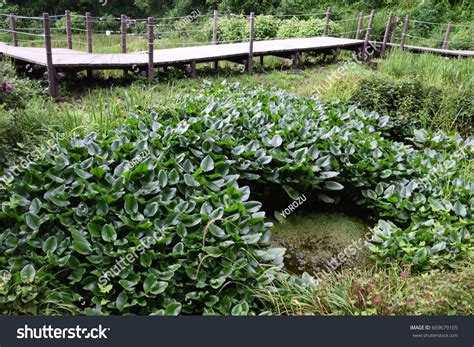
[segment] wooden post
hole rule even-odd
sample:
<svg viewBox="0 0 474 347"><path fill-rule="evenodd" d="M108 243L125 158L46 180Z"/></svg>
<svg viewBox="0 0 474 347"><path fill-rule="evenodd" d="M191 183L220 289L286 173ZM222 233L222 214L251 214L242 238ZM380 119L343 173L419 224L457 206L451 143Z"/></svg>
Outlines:
<svg viewBox="0 0 474 347"><path fill-rule="evenodd" d="M390 44L392 44L394 43L397 29L399 20L399 17L397 16L395 16L394 23L393 23L391 35L390 40Z"/></svg>
<svg viewBox="0 0 474 347"><path fill-rule="evenodd" d="M213 13L212 32L212 45L216 45L217 43L217 34L218 16L218 11L216 10L215 9ZM218 66L218 62L217 60L212 63L212 68L215 70L217 70Z"/></svg>
<svg viewBox="0 0 474 347"><path fill-rule="evenodd" d="M194 59L192 62L191 60L190 67L190 74L192 78L196 78L197 74L196 69L196 62Z"/></svg>
<svg viewBox="0 0 474 347"><path fill-rule="evenodd" d="M254 31L254 16L255 16L254 12L250 12L250 24L249 43L249 54L247 63L248 73L251 74L253 73L253 51Z"/></svg>
<svg viewBox="0 0 474 347"><path fill-rule="evenodd" d="M325 22L324 27L323 36L328 36L329 26L329 22L331 14L331 7L328 7L326 14Z"/></svg>
<svg viewBox="0 0 474 347"><path fill-rule="evenodd" d="M332 63L335 64L339 61L339 58L340 48L334 48L333 50L332 48L332 52L333 58Z"/></svg>
<svg viewBox="0 0 474 347"><path fill-rule="evenodd" d="M154 28L153 17L148 17L147 21L148 51L148 69L147 76L149 79L154 78L155 74L154 67L154 55L153 57L154 51Z"/></svg>
<svg viewBox="0 0 474 347"><path fill-rule="evenodd" d="M72 43L72 37L71 22L70 11L68 10L65 11L66 25L66 31L67 47L68 49L72 49L73 48Z"/></svg>
<svg viewBox="0 0 474 347"><path fill-rule="evenodd" d="M16 17L14 14L10 14L11 31L12 35L12 41L14 46L18 46L17 34L16 25Z"/></svg>
<svg viewBox="0 0 474 347"><path fill-rule="evenodd" d="M356 32L355 39L358 40L360 39L361 29L362 31L363 19L363 12L359 12L359 14L357 26Z"/></svg>
<svg viewBox="0 0 474 347"><path fill-rule="evenodd" d="M44 36L46 53L47 63L48 87L49 95L53 97L57 97L59 93L58 92L58 88L56 78L56 74L55 69L53 64L52 49L51 39L50 22L50 18L48 13L43 13L43 18Z"/></svg>
<svg viewBox="0 0 474 347"><path fill-rule="evenodd" d="M380 54L383 55L385 51L387 43L389 33L392 20L392 13L389 13L386 25L382 43L381 50Z"/></svg>
<svg viewBox="0 0 474 347"><path fill-rule="evenodd" d="M88 12L85 14L86 24L86 31L87 47L87 51L88 53L92 53L93 51L92 32L92 21L91 14L92 13Z"/></svg>
<svg viewBox="0 0 474 347"><path fill-rule="evenodd" d="M295 72L298 68L298 67L300 59L300 53L296 51L292 56L292 68Z"/></svg>
<svg viewBox="0 0 474 347"><path fill-rule="evenodd" d="M127 53L127 25L126 20L127 22L127 16L124 14L122 14L121 17L121 24L120 28L121 34L121 52L123 53Z"/></svg>
<svg viewBox="0 0 474 347"><path fill-rule="evenodd" d="M449 36L451 31L452 26L452 22L450 21L449 20L445 35L443 41L442 45L442 49L447 49L448 45Z"/></svg>
<svg viewBox="0 0 474 347"><path fill-rule="evenodd" d="M370 38L372 28L374 19L375 17L375 11L374 8L371 12L369 19L368 24L366 31L365 40L364 39L363 49L364 53L366 53Z"/></svg>
<svg viewBox="0 0 474 347"><path fill-rule="evenodd" d="M409 22L409 17L407 14L405 17L402 34L400 42L400 49L403 50L404 48Z"/></svg>
<svg viewBox="0 0 474 347"><path fill-rule="evenodd" d="M92 21L91 14L90 12L86 12L85 16L86 26L86 34L87 46L87 50L88 54L93 52L92 33ZM92 78L92 69L87 69L87 76L88 78Z"/></svg>

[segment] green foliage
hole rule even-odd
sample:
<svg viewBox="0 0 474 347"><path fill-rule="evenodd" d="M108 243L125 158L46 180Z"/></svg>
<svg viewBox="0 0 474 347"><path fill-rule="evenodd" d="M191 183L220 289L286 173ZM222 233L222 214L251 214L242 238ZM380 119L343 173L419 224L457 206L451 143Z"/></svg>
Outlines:
<svg viewBox="0 0 474 347"><path fill-rule="evenodd" d="M422 112L431 112L438 109L441 99L440 89L433 87L428 87L418 80L393 80L374 75L366 78L361 81L360 88L352 98L352 102L360 104L364 109L371 110L398 118L407 119L411 118L413 114L418 114ZM426 116L432 116L432 113Z"/></svg>
<svg viewBox="0 0 474 347"><path fill-rule="evenodd" d="M46 315L77 314L80 312L77 303L80 299L79 295L73 292L63 284L57 283L57 288L51 288L51 281L55 281L55 275L49 272L48 265L37 269L31 263L25 263L21 270L13 275L9 272L4 270L0 272L0 302L4 302L8 297L8 305L0 303L0 313L3 315L11 315L15 314L28 315L33 315L42 314Z"/></svg>
<svg viewBox="0 0 474 347"><path fill-rule="evenodd" d="M85 28L85 21L83 17L81 17L82 14L71 12L71 18L70 16L71 23L71 27L74 28L84 30ZM66 17L64 16L54 22L55 27L59 30L58 31L64 34L66 33ZM74 33L76 32L75 30Z"/></svg>
<svg viewBox="0 0 474 347"><path fill-rule="evenodd" d="M29 117L29 113L24 111L35 103L38 99L46 97L46 93L41 86L41 82L36 81L19 77L12 65L9 61L3 60L0 72L0 81L5 81L5 88L0 89L0 172L10 163L10 159L16 159L23 151L16 145L20 142L33 142L37 139L30 135L35 131L43 128L44 116L44 108L40 117L37 119ZM6 90L7 85L11 85L12 91Z"/></svg>
<svg viewBox="0 0 474 347"><path fill-rule="evenodd" d="M261 15L255 17L255 39L260 40L278 38L309 37L322 35L324 30L324 20L312 17L305 19L299 19L295 16L290 19L281 20L277 17ZM249 32L249 20L243 16L234 16L232 17L225 17L219 20L218 29L218 40L221 42L232 42L248 40ZM339 31L339 25L334 22L330 22L329 27L329 34Z"/></svg>
<svg viewBox="0 0 474 347"><path fill-rule="evenodd" d="M461 50L474 50L474 43L473 39L474 35L474 27L468 27L457 31L451 34L449 38L448 45L448 49Z"/></svg>
<svg viewBox="0 0 474 347"><path fill-rule="evenodd" d="M283 20L278 30L277 35L278 39L279 38L307 37L316 36L322 36L324 29L324 20L322 19L312 17L306 20L302 20L296 17L291 17L293 18L287 20ZM331 22L330 21L328 30L329 34L339 31L339 27L337 23Z"/></svg>
<svg viewBox="0 0 474 347"><path fill-rule="evenodd" d="M279 184L293 198L303 191L312 191L321 202L336 203L349 195L383 218L374 229L371 250L380 257L398 260L418 270L448 266L473 250L471 232L473 224L472 184L461 163L473 153L472 143L454 135L416 130L403 143L394 141L386 135L397 125L386 116L365 112L336 102L323 104L316 100L230 85L205 87L200 95L179 95L174 111L165 113L143 112L128 119L123 127L103 135L92 133L85 137L63 142L43 158L29 165L2 194L0 218L0 269L16 277L28 263L48 274L47 288L70 287L69 296L80 295L87 313L172 314L176 313L213 314L255 314L261 311L251 293L273 275L266 267L281 264L282 250L266 250L270 227L258 202L248 201L250 192L267 184ZM122 266L117 275L108 274L118 261L131 254L139 254ZM0 308L19 304L18 297L0 296ZM149 247L141 246L144 237L155 241Z"/></svg>
<svg viewBox="0 0 474 347"><path fill-rule="evenodd" d="M280 26L281 22L279 19L272 16L258 15L255 19L255 39L260 40L271 39L277 37L277 32Z"/></svg>
<svg viewBox="0 0 474 347"><path fill-rule="evenodd" d="M234 42L238 42L248 40L249 34L249 22L247 18L243 16L231 16L220 19L219 20L217 31L218 42L227 42L231 43Z"/></svg>
<svg viewBox="0 0 474 347"><path fill-rule="evenodd" d="M271 275L263 272L265 264L281 265L281 250L260 250L268 241L270 224L265 222L258 202L249 201L249 188L236 183L237 176L229 173L229 164L225 157L211 150L213 144L209 138L206 152L184 150L193 139L187 131L188 123L151 117L131 117L123 127L102 137L92 132L85 138L62 142L42 159L30 164L23 177L8 188L9 198L1 203L0 263L1 269L17 277L29 263L34 268L42 267L48 278L44 291L67 286L67 295L87 302L83 309L90 313L179 314L232 314L246 307L245 314L255 312L256 305L247 288ZM9 295L15 288L13 283L0 294L0 312L19 305L21 297Z"/></svg>
<svg viewBox="0 0 474 347"><path fill-rule="evenodd" d="M422 79L407 78L394 79L374 74L363 78L360 82L360 87L351 98L352 102L357 103L366 110L371 110L388 115L404 122L408 122L423 127L449 129L455 128L464 133L470 134L472 130L472 118L473 96L472 92L459 88L455 89L448 86L439 86L426 84Z"/></svg>
<svg viewBox="0 0 474 347"><path fill-rule="evenodd" d="M319 191L319 199L325 202L338 202L345 191L338 190L348 186L360 189L361 195L355 197L356 201L367 206L391 222L382 222L376 227L372 250L380 256L394 258L420 269L447 265L473 248L470 231L473 225L472 206L472 184L469 177L465 177L462 164L473 152L473 143L456 135L448 135L442 132L430 133L418 129L404 142L412 145L396 142L384 136L397 124L389 121L389 117L345 107L336 103L327 105L321 112L321 106L314 100L292 98L278 93L270 94L261 91L253 92L232 87L233 99L228 99L226 92L214 91L217 95L197 97L183 106L201 116L209 114L226 119L229 114L236 113L243 117L240 121L246 127L238 133L241 138L234 144L243 143L254 144L245 139L262 138L262 142L269 148L259 153L260 146L254 148L262 159L260 163L266 163L268 154L272 159L258 171L255 162L239 162L247 170L255 168L241 178L262 180L283 185L291 196L297 196L294 190L315 189ZM271 140L278 135L284 139L278 150L271 150ZM431 227L436 228L437 233L426 233ZM269 129L264 125L270 123L279 124ZM225 107L218 107L222 99L226 100ZM240 154L240 146L234 149L234 153ZM440 241L446 245L442 249L438 249ZM247 119L246 114L258 115ZM206 108L204 112L198 110Z"/></svg>
<svg viewBox="0 0 474 347"><path fill-rule="evenodd" d="M431 34L432 31L436 29L436 25L430 23L444 23L444 15L445 9L443 5L439 3L433 3L433 1L423 1L411 14L412 18L418 21L412 24L416 35L421 36L425 36Z"/></svg>

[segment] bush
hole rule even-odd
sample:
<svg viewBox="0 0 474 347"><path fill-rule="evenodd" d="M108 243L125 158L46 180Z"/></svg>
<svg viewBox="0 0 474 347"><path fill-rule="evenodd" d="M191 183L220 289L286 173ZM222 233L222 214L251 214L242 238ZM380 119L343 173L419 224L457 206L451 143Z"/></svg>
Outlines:
<svg viewBox="0 0 474 347"><path fill-rule="evenodd" d="M324 20L316 18L311 18L307 20L301 20L296 17L293 17L290 19L282 21L282 23L277 33L277 38L292 38L299 37L322 36L324 29ZM331 29L335 26L334 25L330 25Z"/></svg>
<svg viewBox="0 0 474 347"><path fill-rule="evenodd" d="M413 114L417 114L431 110L437 110L441 99L433 99L428 96L436 95L440 96L440 90L434 87L426 87L423 83L418 80L393 80L374 75L365 78L361 81L360 88L356 94L352 97L352 102L360 104L365 109L404 119L413 118Z"/></svg>
<svg viewBox="0 0 474 347"><path fill-rule="evenodd" d="M388 115L396 119L414 126L436 129L455 129L469 135L472 131L472 119L473 95L467 89L450 87L450 85L444 86L431 85L419 79L406 78L394 79L378 76L374 74L361 79L359 88L351 98L351 102L359 104L363 109L371 110Z"/></svg>
<svg viewBox="0 0 474 347"><path fill-rule="evenodd" d="M231 17L224 17L219 19L217 30L217 36L219 42L228 42L230 43L244 41L248 40L249 36L249 22L247 18L243 16L235 16Z"/></svg>
<svg viewBox="0 0 474 347"><path fill-rule="evenodd" d="M303 37L322 36L324 29L324 20L316 18L310 18L306 20L301 20L295 17L285 20L281 20L272 16L258 15L255 19L255 39L260 40L279 38L288 38ZM243 16L236 16L234 17L225 17L219 19L218 32L218 38L219 42L229 42L246 41L249 37L249 19ZM340 31L339 25L334 22L330 22L329 27L329 34Z"/></svg>
<svg viewBox="0 0 474 347"><path fill-rule="evenodd" d="M12 84L8 82L0 80L0 105L1 105L7 108L13 108L20 107L19 102L20 102L18 93L15 93L14 88Z"/></svg>
<svg viewBox="0 0 474 347"><path fill-rule="evenodd" d="M277 32L280 26L281 21L279 19L272 16L258 15L255 19L255 36L256 40L272 39L277 37Z"/></svg>
<svg viewBox="0 0 474 347"><path fill-rule="evenodd" d="M415 8L411 15L412 18L419 22L413 22L414 31L416 36L422 36L427 37L437 28L438 24L430 24L433 23L440 23L444 22L444 14L446 11L442 4L430 1L427 1Z"/></svg>
<svg viewBox="0 0 474 347"><path fill-rule="evenodd" d="M78 16L77 17L78 13L72 12L71 13L71 27L73 28L85 30L85 18ZM65 34L66 32L66 17L62 17L54 22L55 26L61 33ZM73 34L77 32L73 30Z"/></svg>
<svg viewBox="0 0 474 347"><path fill-rule="evenodd" d="M177 314L181 312L191 314L249 314L255 310L256 305L248 288L265 278L261 262L269 264L281 253L277 250L259 251L268 242L270 224L265 222L259 203L248 201L249 189L235 183L238 176L229 174L229 165L220 154L212 152L210 147L204 152L184 152L179 148L189 140L186 123L158 123L156 117L131 118L123 128L100 138L94 132L85 138L62 142L42 159L30 164L21 181L15 182L8 193L21 198L22 202L3 201L0 216L2 222L0 267L14 275L0 291L0 312L5 313L21 299L31 307L30 314L41 304L35 296L23 298L14 289L43 284L44 293L67 286L65 296L83 300L88 304L82 308L92 313ZM17 225L16 218L21 213L22 223ZM40 273L48 278L46 286Z"/></svg>

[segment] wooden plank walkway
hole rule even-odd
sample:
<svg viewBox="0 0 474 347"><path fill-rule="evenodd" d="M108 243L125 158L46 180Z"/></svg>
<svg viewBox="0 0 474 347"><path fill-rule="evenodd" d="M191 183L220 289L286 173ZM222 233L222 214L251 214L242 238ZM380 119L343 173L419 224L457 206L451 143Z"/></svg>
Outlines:
<svg viewBox="0 0 474 347"><path fill-rule="evenodd" d="M153 55L154 66L168 66L196 62L210 62L218 60L235 60L248 58L249 52L249 42L240 43L211 45L154 50ZM62 48L52 48L53 66L60 68L86 68L105 69L124 68L136 66L146 66L148 62L148 52L110 54L108 53L90 53ZM363 46L364 41L331 37L312 37L306 38L254 41L253 56L278 55L289 55L295 52L325 52L337 49L355 50ZM18 60L42 66L47 66L46 53L46 48L16 47L0 42L0 53Z"/></svg>
<svg viewBox="0 0 474 347"><path fill-rule="evenodd" d="M468 50L456 50L437 48L418 46L408 45L404 45L404 49L414 52L419 53L432 53L447 56L470 57L474 57L474 51ZM395 44L387 43L387 46L399 48L400 44Z"/></svg>

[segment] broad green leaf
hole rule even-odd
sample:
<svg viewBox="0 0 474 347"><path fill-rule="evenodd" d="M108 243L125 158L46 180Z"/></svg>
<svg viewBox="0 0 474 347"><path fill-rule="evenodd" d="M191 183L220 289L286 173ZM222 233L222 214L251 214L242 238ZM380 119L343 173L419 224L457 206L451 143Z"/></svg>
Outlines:
<svg viewBox="0 0 474 347"><path fill-rule="evenodd" d="M29 265L24 266L21 271L20 274L21 281L24 283L30 283L34 281L36 273L36 271L33 265L31 264L27 264Z"/></svg>
<svg viewBox="0 0 474 347"><path fill-rule="evenodd" d="M57 248L58 244L57 239L55 236L51 236L45 241L42 248L44 252L54 252Z"/></svg>
<svg viewBox="0 0 474 347"><path fill-rule="evenodd" d="M201 162L200 166L203 171L206 172L212 171L214 168L214 162L211 156L209 155L207 155Z"/></svg>
<svg viewBox="0 0 474 347"><path fill-rule="evenodd" d="M107 242L111 242L116 240L117 238L117 234L115 229L112 224L105 224L102 228L101 235L103 240Z"/></svg>

